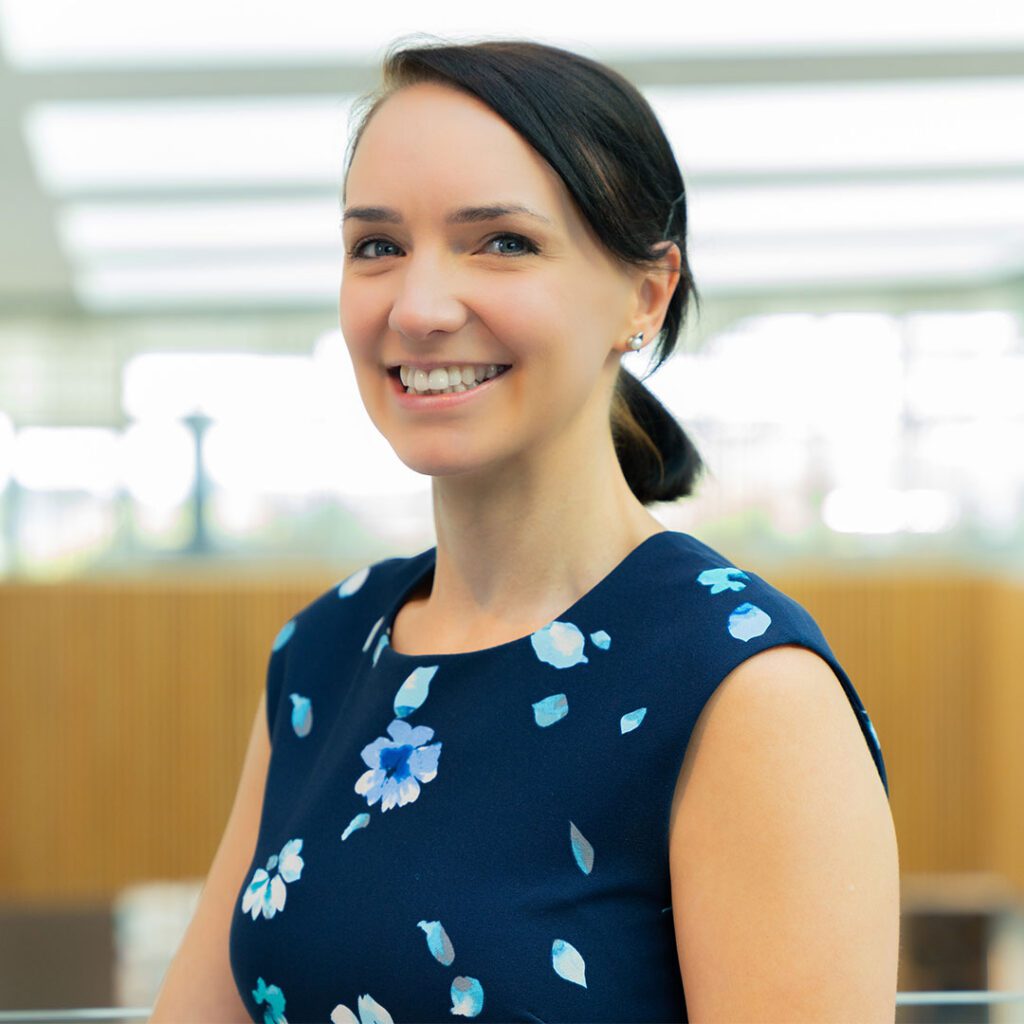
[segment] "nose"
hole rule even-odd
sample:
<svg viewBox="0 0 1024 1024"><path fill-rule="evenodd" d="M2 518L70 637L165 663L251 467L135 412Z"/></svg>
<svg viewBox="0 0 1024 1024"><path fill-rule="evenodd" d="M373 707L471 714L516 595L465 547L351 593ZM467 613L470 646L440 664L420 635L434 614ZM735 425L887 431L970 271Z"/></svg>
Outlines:
<svg viewBox="0 0 1024 1024"><path fill-rule="evenodd" d="M446 265L442 257L423 253L403 259L398 288L388 319L389 328L415 341L424 340L437 331L454 332L466 322L466 309L455 293L455 269Z"/></svg>

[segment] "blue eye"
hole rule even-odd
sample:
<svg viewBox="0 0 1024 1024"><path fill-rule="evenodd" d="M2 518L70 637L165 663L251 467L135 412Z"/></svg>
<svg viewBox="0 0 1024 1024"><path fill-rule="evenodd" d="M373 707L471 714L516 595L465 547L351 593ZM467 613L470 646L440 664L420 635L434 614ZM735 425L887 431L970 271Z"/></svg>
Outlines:
<svg viewBox="0 0 1024 1024"><path fill-rule="evenodd" d="M537 250L528 239L518 235L512 234L505 234L496 236L488 241L488 246L494 242L511 240L525 247L518 253L514 252L509 255L520 255L529 252L536 252Z"/></svg>
<svg viewBox="0 0 1024 1024"><path fill-rule="evenodd" d="M381 252L381 248L386 247L398 248L394 243L384 239L371 237L358 241L347 253L352 259L363 260L374 260L390 253ZM514 233L502 233L491 238L485 243L485 247L500 241L511 241L523 247L518 251L497 253L514 257L539 253L539 247L528 238ZM362 254L362 250L371 245L376 247L374 256L369 256Z"/></svg>
<svg viewBox="0 0 1024 1024"><path fill-rule="evenodd" d="M394 244L385 240L371 238L360 242L353 246L349 253L352 258L358 259L377 258L375 257L367 257L359 254L362 249L371 244L377 247L390 246L395 247ZM377 250L377 256L384 255Z"/></svg>

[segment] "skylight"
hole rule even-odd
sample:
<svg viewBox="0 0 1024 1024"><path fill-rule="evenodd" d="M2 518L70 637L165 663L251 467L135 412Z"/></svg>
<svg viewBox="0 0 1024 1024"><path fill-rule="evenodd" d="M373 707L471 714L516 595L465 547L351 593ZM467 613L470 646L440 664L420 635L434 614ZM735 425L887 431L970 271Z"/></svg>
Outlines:
<svg viewBox="0 0 1024 1024"><path fill-rule="evenodd" d="M1019 5L1003 0L976 0L964 5L938 5L928 0L864 0L840 10L816 0L780 0L772 4L725 0L692 8L681 18L677 4L655 5L644 18L623 18L621 8L593 6L581 20L576 7L539 0L523 0L511 5L482 7L462 0L436 0L429 7L429 32L447 38L518 36L539 39L580 50L601 49L619 52L737 53L805 50L817 53L854 49L978 47L1017 45L1024 39L1024 23ZM173 4L146 4L131 0L1 0L0 33L9 61L19 67L144 66L349 58L372 61L398 36L425 32L422 5L377 5L369 17L355 16L351 8L331 0L291 0L286 9L271 0L250 0L245 5L178 0Z"/></svg>

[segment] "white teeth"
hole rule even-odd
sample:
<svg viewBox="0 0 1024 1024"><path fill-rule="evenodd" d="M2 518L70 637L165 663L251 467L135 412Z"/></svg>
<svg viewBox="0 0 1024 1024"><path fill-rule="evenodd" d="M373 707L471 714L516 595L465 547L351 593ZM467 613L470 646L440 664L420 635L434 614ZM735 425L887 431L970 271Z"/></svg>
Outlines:
<svg viewBox="0 0 1024 1024"><path fill-rule="evenodd" d="M399 366L399 376L407 392L430 393L470 390L480 382L492 378L502 372L497 364L457 366L445 368L436 368L429 371L404 365Z"/></svg>

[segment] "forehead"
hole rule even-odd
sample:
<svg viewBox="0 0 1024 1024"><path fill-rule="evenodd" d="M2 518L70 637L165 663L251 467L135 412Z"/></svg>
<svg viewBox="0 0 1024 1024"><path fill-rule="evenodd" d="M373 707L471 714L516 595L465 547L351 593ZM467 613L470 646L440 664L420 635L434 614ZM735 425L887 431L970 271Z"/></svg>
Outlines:
<svg viewBox="0 0 1024 1024"><path fill-rule="evenodd" d="M478 98L439 83L420 83L401 89L383 102L366 126L351 161L346 184L346 200L352 203L397 201L402 196L442 202L446 207L464 201L512 200L526 203L563 225L570 214L568 192L554 169L506 122Z"/></svg>

